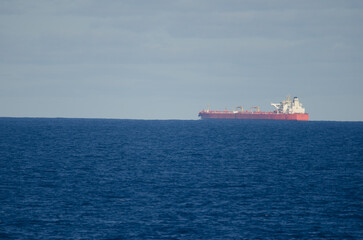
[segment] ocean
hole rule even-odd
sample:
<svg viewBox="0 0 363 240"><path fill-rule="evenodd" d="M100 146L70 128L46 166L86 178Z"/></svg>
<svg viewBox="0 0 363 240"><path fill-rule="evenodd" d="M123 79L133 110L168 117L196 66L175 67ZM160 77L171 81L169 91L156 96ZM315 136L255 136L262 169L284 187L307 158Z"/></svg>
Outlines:
<svg viewBox="0 0 363 240"><path fill-rule="evenodd" d="M246 120L149 120L18 118L0 118L0 239L363 239L363 122L293 121Z"/></svg>

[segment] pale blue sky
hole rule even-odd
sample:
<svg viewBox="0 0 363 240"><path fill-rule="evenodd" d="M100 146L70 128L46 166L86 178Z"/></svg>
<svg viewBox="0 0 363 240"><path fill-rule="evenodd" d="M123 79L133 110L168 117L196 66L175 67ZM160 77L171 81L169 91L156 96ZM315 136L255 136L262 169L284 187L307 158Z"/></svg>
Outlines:
<svg viewBox="0 0 363 240"><path fill-rule="evenodd" d="M226 0L144 1L3 1L0 6L0 116L17 117L79 117L147 119L198 119L197 113L209 104L213 110L231 109L241 104L246 108L258 105L264 111L274 110L269 102L279 102L288 94L299 97L309 113L312 120L353 120L363 121L363 1L303 0L230 1Z"/></svg>

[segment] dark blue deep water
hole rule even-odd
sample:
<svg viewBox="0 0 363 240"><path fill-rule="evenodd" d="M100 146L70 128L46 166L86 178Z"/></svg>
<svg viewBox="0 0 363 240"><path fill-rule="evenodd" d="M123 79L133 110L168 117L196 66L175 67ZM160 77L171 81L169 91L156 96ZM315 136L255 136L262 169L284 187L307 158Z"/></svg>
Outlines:
<svg viewBox="0 0 363 240"><path fill-rule="evenodd" d="M308 122L249 120L189 121L113 120L91 119L34 119L0 118L0 239L363 239L363 122Z"/></svg>

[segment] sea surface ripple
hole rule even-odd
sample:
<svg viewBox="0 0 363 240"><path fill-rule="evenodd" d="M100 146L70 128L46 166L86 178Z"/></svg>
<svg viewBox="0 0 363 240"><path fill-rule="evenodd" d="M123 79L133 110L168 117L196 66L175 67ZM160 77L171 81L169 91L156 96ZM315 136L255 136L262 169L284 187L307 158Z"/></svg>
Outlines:
<svg viewBox="0 0 363 240"><path fill-rule="evenodd" d="M363 239L363 122L309 122L250 120L189 120L136 120L0 118L0 239Z"/></svg>

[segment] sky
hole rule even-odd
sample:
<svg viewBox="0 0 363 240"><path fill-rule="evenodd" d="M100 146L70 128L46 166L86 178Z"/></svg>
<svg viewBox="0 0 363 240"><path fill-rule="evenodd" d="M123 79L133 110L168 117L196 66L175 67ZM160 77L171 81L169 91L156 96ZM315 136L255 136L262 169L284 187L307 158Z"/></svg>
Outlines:
<svg viewBox="0 0 363 240"><path fill-rule="evenodd" d="M93 0L56 0L34 1L1 0L0 8L0 117L118 118L123 119L198 119L198 112L209 107L214 110L231 110L240 105L247 109L257 105L264 111L274 110L270 103L283 101L287 95L298 96L312 120L353 121L363 121L363 1L343 0L125 0Z"/></svg>

